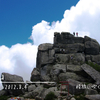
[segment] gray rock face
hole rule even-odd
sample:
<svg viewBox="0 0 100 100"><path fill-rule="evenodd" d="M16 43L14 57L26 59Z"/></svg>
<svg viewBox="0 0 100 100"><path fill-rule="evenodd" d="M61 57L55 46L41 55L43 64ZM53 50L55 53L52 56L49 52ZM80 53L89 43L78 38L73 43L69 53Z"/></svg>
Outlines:
<svg viewBox="0 0 100 100"><path fill-rule="evenodd" d="M54 45L47 43L45 44L43 44L39 45L37 56L37 61L36 65L37 63L36 67L38 68L42 68L40 67L43 66L47 64L53 63L54 61L54 56L55 52L53 48L52 50L53 46Z"/></svg>
<svg viewBox="0 0 100 100"><path fill-rule="evenodd" d="M44 66L40 69L41 79L43 81L50 81L51 80L50 76L50 72L52 68L52 65L49 64Z"/></svg>
<svg viewBox="0 0 100 100"><path fill-rule="evenodd" d="M34 68L31 74L31 81L39 81L40 79L40 73L38 69L39 68Z"/></svg>
<svg viewBox="0 0 100 100"><path fill-rule="evenodd" d="M76 86L82 83L79 83L81 82L71 79L66 80L69 82L69 93L74 94L79 94L84 92L85 91L81 89L77 89ZM67 86L67 91L68 89L68 84Z"/></svg>
<svg viewBox="0 0 100 100"><path fill-rule="evenodd" d="M53 49L53 44L47 43L43 43L45 44L41 44L38 46L38 50L43 51L45 51Z"/></svg>
<svg viewBox="0 0 100 100"><path fill-rule="evenodd" d="M59 94L57 91L57 87L52 87L50 88L45 90L44 95L43 93L43 97L44 99L46 95L50 92L54 92L54 93L58 98Z"/></svg>
<svg viewBox="0 0 100 100"><path fill-rule="evenodd" d="M84 36L84 42L91 41L99 44L96 40L91 38L87 36Z"/></svg>
<svg viewBox="0 0 100 100"><path fill-rule="evenodd" d="M29 86L28 87L28 92L34 91L36 88L36 86L35 85L31 85Z"/></svg>
<svg viewBox="0 0 100 100"><path fill-rule="evenodd" d="M93 63L94 62L100 65L100 55L91 55L91 59Z"/></svg>
<svg viewBox="0 0 100 100"><path fill-rule="evenodd" d="M93 68L86 64L83 64L81 67L85 72L95 80L97 84L100 84L100 73Z"/></svg>
<svg viewBox="0 0 100 100"><path fill-rule="evenodd" d="M67 71L76 72L81 72L82 70L81 66L77 65L67 65Z"/></svg>
<svg viewBox="0 0 100 100"><path fill-rule="evenodd" d="M66 44L80 43L84 43L84 38L80 37L74 37L74 35L73 35L68 32L62 32L61 34L57 32L55 32L54 35L54 44L59 44L57 43Z"/></svg>
<svg viewBox="0 0 100 100"><path fill-rule="evenodd" d="M99 53L99 44L95 42L90 41L86 41L88 42L85 42L85 54L94 55L98 55Z"/></svg>
<svg viewBox="0 0 100 100"><path fill-rule="evenodd" d="M40 95L43 90L43 86L40 86L36 88L32 93L32 97L34 98L39 95Z"/></svg>
<svg viewBox="0 0 100 100"><path fill-rule="evenodd" d="M22 77L17 75L13 75L8 73L2 73L3 77L4 75L4 80L1 81L5 82L24 82Z"/></svg>
<svg viewBox="0 0 100 100"><path fill-rule="evenodd" d="M4 90L0 90L0 96L6 95L8 93Z"/></svg>
<svg viewBox="0 0 100 100"><path fill-rule="evenodd" d="M68 32L62 32L61 34L56 32L55 34L54 32L54 37L55 35L54 40L54 44L60 43L65 44L70 44L74 43L73 38L74 36Z"/></svg>
<svg viewBox="0 0 100 100"><path fill-rule="evenodd" d="M84 52L85 46L84 48L84 44L80 43L76 43L72 44L54 44L55 49L55 53L66 53L64 54L73 53Z"/></svg>
<svg viewBox="0 0 100 100"><path fill-rule="evenodd" d="M64 73L66 72L66 65L62 64L56 64L56 66L55 64L50 72L51 75L57 75L58 76L61 72Z"/></svg>
<svg viewBox="0 0 100 100"><path fill-rule="evenodd" d="M85 91L85 95L91 95L98 94L98 92L96 90L92 89L86 89Z"/></svg>
<svg viewBox="0 0 100 100"><path fill-rule="evenodd" d="M85 98L89 100L100 100L100 94L95 94L97 95L86 95Z"/></svg>
<svg viewBox="0 0 100 100"><path fill-rule="evenodd" d="M21 88L23 87L24 88L25 85L24 83L10 83L10 82L24 82L23 78L21 76L18 76L18 75L13 75L8 73L2 73L3 76L4 76L4 80L2 80L2 82L9 82L9 83L2 83L3 87L10 95L19 95L19 94L23 94L24 93L24 89L19 89L19 85L21 85ZM14 86L14 88L11 88L12 86ZM15 89L14 89L15 88ZM18 88L18 89L17 89Z"/></svg>
<svg viewBox="0 0 100 100"><path fill-rule="evenodd" d="M55 58L57 63L64 64L70 63L76 65L78 65L79 63L79 65L84 63L85 61L85 55L81 53L76 53L72 54L55 54Z"/></svg>
<svg viewBox="0 0 100 100"><path fill-rule="evenodd" d="M71 79L73 79L79 81L84 79L84 78L80 76L75 74L76 73L71 72L67 72L65 73L61 73L59 76L59 80L61 81L65 81L70 78Z"/></svg>

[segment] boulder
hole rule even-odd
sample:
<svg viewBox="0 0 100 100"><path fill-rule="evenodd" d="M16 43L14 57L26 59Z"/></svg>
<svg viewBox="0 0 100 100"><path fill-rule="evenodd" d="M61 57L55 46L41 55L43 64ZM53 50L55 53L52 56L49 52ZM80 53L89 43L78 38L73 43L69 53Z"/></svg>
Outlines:
<svg viewBox="0 0 100 100"><path fill-rule="evenodd" d="M41 68L40 67L41 80L44 81L50 81L51 80L50 76L50 72L53 67L53 65L52 64L48 64L46 65Z"/></svg>
<svg viewBox="0 0 100 100"><path fill-rule="evenodd" d="M44 82L43 87L47 88L54 87L58 84L55 83L45 83Z"/></svg>
<svg viewBox="0 0 100 100"><path fill-rule="evenodd" d="M87 55L86 54L85 59L88 63L89 60L91 60L91 55Z"/></svg>
<svg viewBox="0 0 100 100"><path fill-rule="evenodd" d="M84 42L91 41L99 44L96 40L91 38L87 36L84 36Z"/></svg>
<svg viewBox="0 0 100 100"><path fill-rule="evenodd" d="M87 95L91 95L98 94L98 92L96 90L92 89L87 89L83 92L86 92L83 94Z"/></svg>
<svg viewBox="0 0 100 100"><path fill-rule="evenodd" d="M25 90L25 85L24 81L22 77L17 75L13 75L8 73L2 73L1 76L4 76L4 80L3 78L2 83L4 90L6 90L8 94L18 96L16 95L23 94L24 94ZM8 83L7 84L7 82L8 82ZM17 84L17 82L18 82L18 83ZM22 84L22 82L23 82L23 83Z"/></svg>
<svg viewBox="0 0 100 100"><path fill-rule="evenodd" d="M67 65L67 71L76 72L81 72L82 70L81 66L79 65Z"/></svg>
<svg viewBox="0 0 100 100"><path fill-rule="evenodd" d="M73 96L70 100L76 100Z"/></svg>
<svg viewBox="0 0 100 100"><path fill-rule="evenodd" d="M45 51L53 49L53 44L49 43L42 43L44 44L40 44L38 47L38 51Z"/></svg>
<svg viewBox="0 0 100 100"><path fill-rule="evenodd" d="M82 81L86 80L82 77L72 72L68 72L64 73L61 73L58 78L59 78L59 81L65 81L70 78L71 79L73 79L78 81Z"/></svg>
<svg viewBox="0 0 100 100"><path fill-rule="evenodd" d="M36 86L34 85L29 85L28 88L28 92L34 91L36 88Z"/></svg>
<svg viewBox="0 0 100 100"><path fill-rule="evenodd" d="M7 95L7 92L4 90L0 90L0 96Z"/></svg>
<svg viewBox="0 0 100 100"><path fill-rule="evenodd" d="M25 98L31 98L32 96L32 92L27 92L22 96Z"/></svg>
<svg viewBox="0 0 100 100"><path fill-rule="evenodd" d="M78 81L71 79L66 80L68 81L67 89L69 92L70 94L74 94L75 95L83 93L85 91L83 89L79 89L78 90L77 85L81 84L83 84ZM69 86L68 87L68 85L69 85ZM70 90L68 90L68 89L69 89Z"/></svg>
<svg viewBox="0 0 100 100"><path fill-rule="evenodd" d="M32 95L30 95L34 98L42 93L44 89L43 90L43 86L39 85L41 86L37 87L33 92L32 90Z"/></svg>
<svg viewBox="0 0 100 100"><path fill-rule="evenodd" d="M74 36L68 32L62 32L61 34L56 32L54 34L54 44L62 43L63 44L70 44L74 43L73 38Z"/></svg>
<svg viewBox="0 0 100 100"><path fill-rule="evenodd" d="M97 84L100 84L100 73L90 66L86 64L82 64L84 65L81 65L81 67L88 75L92 77L92 79L96 81Z"/></svg>
<svg viewBox="0 0 100 100"><path fill-rule="evenodd" d="M98 55L99 53L99 44L95 42L91 41L87 41L86 43L85 41L85 52L84 50L85 54L90 55Z"/></svg>
<svg viewBox="0 0 100 100"><path fill-rule="evenodd" d="M63 54L73 53L84 52L85 46L84 48L84 44L80 43L76 43L72 44L56 44L54 45L55 53L63 53L61 54L65 53Z"/></svg>
<svg viewBox="0 0 100 100"><path fill-rule="evenodd" d="M85 55L81 53L74 53L72 54L55 54L55 57L56 63L65 64L71 63L72 64L76 65L80 64L78 65L85 63Z"/></svg>
<svg viewBox="0 0 100 100"><path fill-rule="evenodd" d="M36 68L40 68L45 65L48 64L55 62L54 61L54 56L55 52L53 48L52 50L53 46L54 45L47 43L49 44L41 44L38 49L37 58Z"/></svg>
<svg viewBox="0 0 100 100"><path fill-rule="evenodd" d="M24 82L23 78L21 76L9 74L10 73L1 73L3 74L0 74L4 76L4 80L1 81L3 82Z"/></svg>
<svg viewBox="0 0 100 100"><path fill-rule="evenodd" d="M100 100L100 94L95 94L97 95L86 95L85 98L89 100Z"/></svg>
<svg viewBox="0 0 100 100"><path fill-rule="evenodd" d="M44 99L49 92L54 92L55 96L58 97L59 95L59 93L57 91L57 87L52 87L50 88L45 90L43 94L43 97Z"/></svg>
<svg viewBox="0 0 100 100"><path fill-rule="evenodd" d="M40 73L38 68L34 68L31 74L31 81L40 81Z"/></svg>
<svg viewBox="0 0 100 100"><path fill-rule="evenodd" d="M84 38L80 37L75 37L73 39L75 44L76 43L80 43L84 44Z"/></svg>
<svg viewBox="0 0 100 100"><path fill-rule="evenodd" d="M57 76L61 73L65 73L66 71L66 65L62 64L57 64L53 65L53 67L50 72L50 75L57 75Z"/></svg>
<svg viewBox="0 0 100 100"><path fill-rule="evenodd" d="M100 55L91 55L91 59L93 63L94 62L100 65Z"/></svg>

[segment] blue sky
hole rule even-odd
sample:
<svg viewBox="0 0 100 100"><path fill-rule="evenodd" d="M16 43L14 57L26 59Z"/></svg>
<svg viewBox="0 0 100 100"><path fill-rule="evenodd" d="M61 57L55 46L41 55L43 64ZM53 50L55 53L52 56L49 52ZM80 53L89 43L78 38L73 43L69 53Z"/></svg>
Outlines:
<svg viewBox="0 0 100 100"><path fill-rule="evenodd" d="M67 31L72 33L73 32L78 32L80 36L84 37L85 35L89 36L94 39L96 39L99 43L100 45L100 0L49 0L0 0L0 74L3 72L7 72L11 74L14 74L22 76L24 80L30 80L31 73L34 67L36 67L36 59L38 47L41 43L53 43L54 32L56 31L58 32ZM34 43L33 45L33 41L34 39ZM30 38L31 40L28 39Z"/></svg>
<svg viewBox="0 0 100 100"><path fill-rule="evenodd" d="M21 43L22 44L27 43L27 41L32 42L27 38L31 36L32 30L32 26L33 26L38 23L39 23L43 20L45 20L51 23L51 22L55 21L60 20L63 18L63 14L66 9L70 9L71 6L75 6L79 0L0 0L0 46L2 45L6 45L7 47L11 47L13 45L17 43Z"/></svg>

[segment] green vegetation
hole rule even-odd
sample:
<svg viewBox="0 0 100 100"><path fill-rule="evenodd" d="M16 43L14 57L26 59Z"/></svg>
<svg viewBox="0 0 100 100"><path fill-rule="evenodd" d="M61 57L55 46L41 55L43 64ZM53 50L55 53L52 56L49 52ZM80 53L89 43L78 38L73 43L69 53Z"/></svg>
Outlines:
<svg viewBox="0 0 100 100"><path fill-rule="evenodd" d="M96 70L100 72L100 65L97 64L92 62L85 62Z"/></svg>
<svg viewBox="0 0 100 100"><path fill-rule="evenodd" d="M50 92L46 95L45 100L54 100L56 96L55 96L54 92Z"/></svg>
<svg viewBox="0 0 100 100"><path fill-rule="evenodd" d="M77 100L87 100L85 98L85 94L83 93L84 94L76 95L73 97Z"/></svg>
<svg viewBox="0 0 100 100"><path fill-rule="evenodd" d="M6 100L10 97L7 96L0 96L0 100Z"/></svg>

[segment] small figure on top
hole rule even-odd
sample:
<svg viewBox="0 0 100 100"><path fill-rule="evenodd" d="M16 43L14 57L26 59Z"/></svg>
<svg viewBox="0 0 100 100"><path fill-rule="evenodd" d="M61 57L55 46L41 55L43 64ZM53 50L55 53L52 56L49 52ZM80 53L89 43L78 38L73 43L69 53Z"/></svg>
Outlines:
<svg viewBox="0 0 100 100"><path fill-rule="evenodd" d="M76 36L78 37L78 32L76 32Z"/></svg>
<svg viewBox="0 0 100 100"><path fill-rule="evenodd" d="M75 36L75 32L73 32L74 37Z"/></svg>

